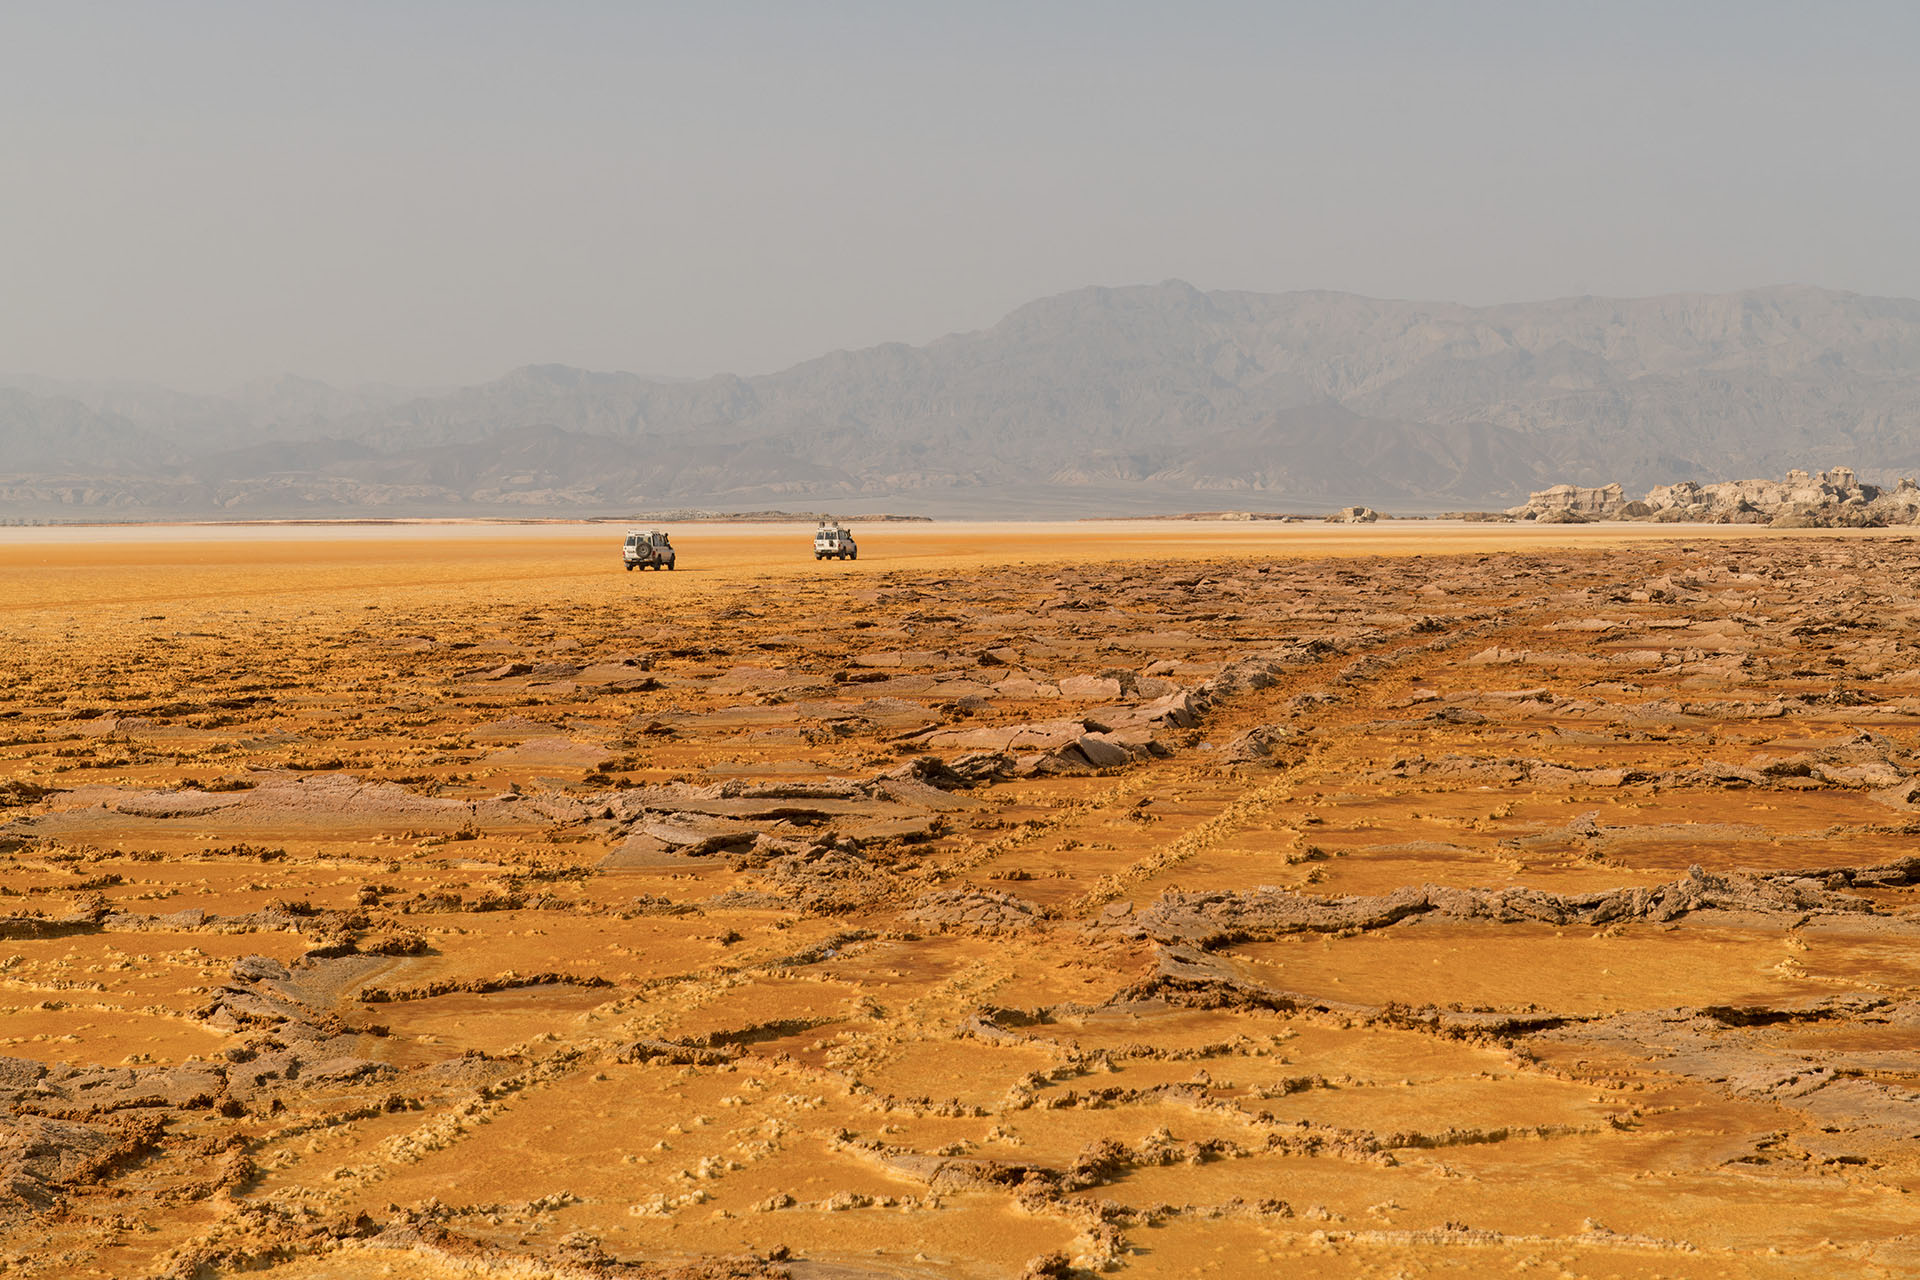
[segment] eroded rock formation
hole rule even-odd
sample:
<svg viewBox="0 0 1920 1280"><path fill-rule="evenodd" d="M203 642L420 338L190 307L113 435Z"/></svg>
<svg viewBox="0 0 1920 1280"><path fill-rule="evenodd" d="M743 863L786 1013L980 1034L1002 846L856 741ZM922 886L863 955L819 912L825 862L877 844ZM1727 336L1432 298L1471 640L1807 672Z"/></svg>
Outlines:
<svg viewBox="0 0 1920 1280"><path fill-rule="evenodd" d="M1880 527L1920 523L1920 484L1903 478L1890 488L1861 483L1850 468L1836 467L1813 476L1803 470L1790 470L1783 480L1744 480L1703 485L1689 480L1653 488L1642 500L1625 501L1620 484L1588 489L1564 484L1530 494L1528 502L1507 511L1513 518L1550 523L1575 523L1594 520L1646 520L1669 522L1756 524L1787 528Z"/></svg>

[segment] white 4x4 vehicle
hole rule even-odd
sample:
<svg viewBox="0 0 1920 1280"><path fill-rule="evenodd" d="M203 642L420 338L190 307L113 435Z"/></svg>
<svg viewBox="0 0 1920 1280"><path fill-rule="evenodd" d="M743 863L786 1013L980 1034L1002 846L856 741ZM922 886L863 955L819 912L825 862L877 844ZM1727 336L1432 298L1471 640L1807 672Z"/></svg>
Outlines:
<svg viewBox="0 0 1920 1280"><path fill-rule="evenodd" d="M814 534L814 553L816 560L828 558L857 559L857 546L850 531L840 524L823 522Z"/></svg>
<svg viewBox="0 0 1920 1280"><path fill-rule="evenodd" d="M665 532L655 530L649 531L629 530L623 548L623 560L625 569L630 572L636 568L674 569L676 554Z"/></svg>

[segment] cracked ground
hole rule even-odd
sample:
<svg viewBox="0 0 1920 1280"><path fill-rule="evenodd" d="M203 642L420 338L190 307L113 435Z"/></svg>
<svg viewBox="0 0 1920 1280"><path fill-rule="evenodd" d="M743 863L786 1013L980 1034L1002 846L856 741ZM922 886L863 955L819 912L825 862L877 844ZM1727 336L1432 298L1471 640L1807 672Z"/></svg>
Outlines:
<svg viewBox="0 0 1920 1280"><path fill-rule="evenodd" d="M617 536L8 544L0 561L0 1271L19 1276L781 1276L1912 1276L1920 1259L1920 541L1905 536L1466 534L1072 527L1059 534L876 525L857 564L812 563L802 531L684 532L675 574L619 573Z"/></svg>

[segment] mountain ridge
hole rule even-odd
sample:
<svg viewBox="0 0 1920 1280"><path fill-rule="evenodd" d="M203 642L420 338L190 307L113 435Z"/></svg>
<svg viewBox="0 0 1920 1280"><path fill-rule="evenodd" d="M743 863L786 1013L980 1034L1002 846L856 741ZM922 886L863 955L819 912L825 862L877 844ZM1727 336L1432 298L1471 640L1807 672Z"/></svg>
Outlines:
<svg viewBox="0 0 1920 1280"><path fill-rule="evenodd" d="M1163 508L1187 495L1237 493L1260 505L1362 501L1414 508L1510 502L1548 483L1645 485L1846 464L1865 474L1920 467L1920 302L1797 285L1623 299L1587 296L1487 306L1370 298L1331 291L1204 291L1174 279L1151 285L1093 286L1030 301L990 327L931 340L832 351L772 373L673 380L547 364L525 364L491 381L415 397L388 388L343 390L288 374L219 398L120 384L63 385L48 379L0 379L0 501L13 508L75 505L46 493L85 480L86 505L139 509L204 504L225 512L291 501L310 509L626 508L660 502L927 500L949 511L1019 499L1044 508L1048 491L1105 497L1120 509Z"/></svg>

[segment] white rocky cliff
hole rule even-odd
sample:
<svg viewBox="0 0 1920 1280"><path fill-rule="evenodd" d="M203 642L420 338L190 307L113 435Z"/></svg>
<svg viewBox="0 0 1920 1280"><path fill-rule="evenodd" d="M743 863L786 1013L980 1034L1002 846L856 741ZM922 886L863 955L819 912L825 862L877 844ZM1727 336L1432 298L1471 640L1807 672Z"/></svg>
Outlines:
<svg viewBox="0 0 1920 1280"><path fill-rule="evenodd" d="M1701 485L1689 480L1652 488L1643 500L1626 501L1619 483L1591 489L1563 483L1531 494L1528 502L1507 511L1512 518L1547 523L1578 523L1600 520L1751 524L1778 527L1873 527L1920 524L1920 486L1909 477L1888 488L1860 482L1852 468L1836 467L1813 476L1801 469L1790 470L1782 480L1754 479Z"/></svg>

